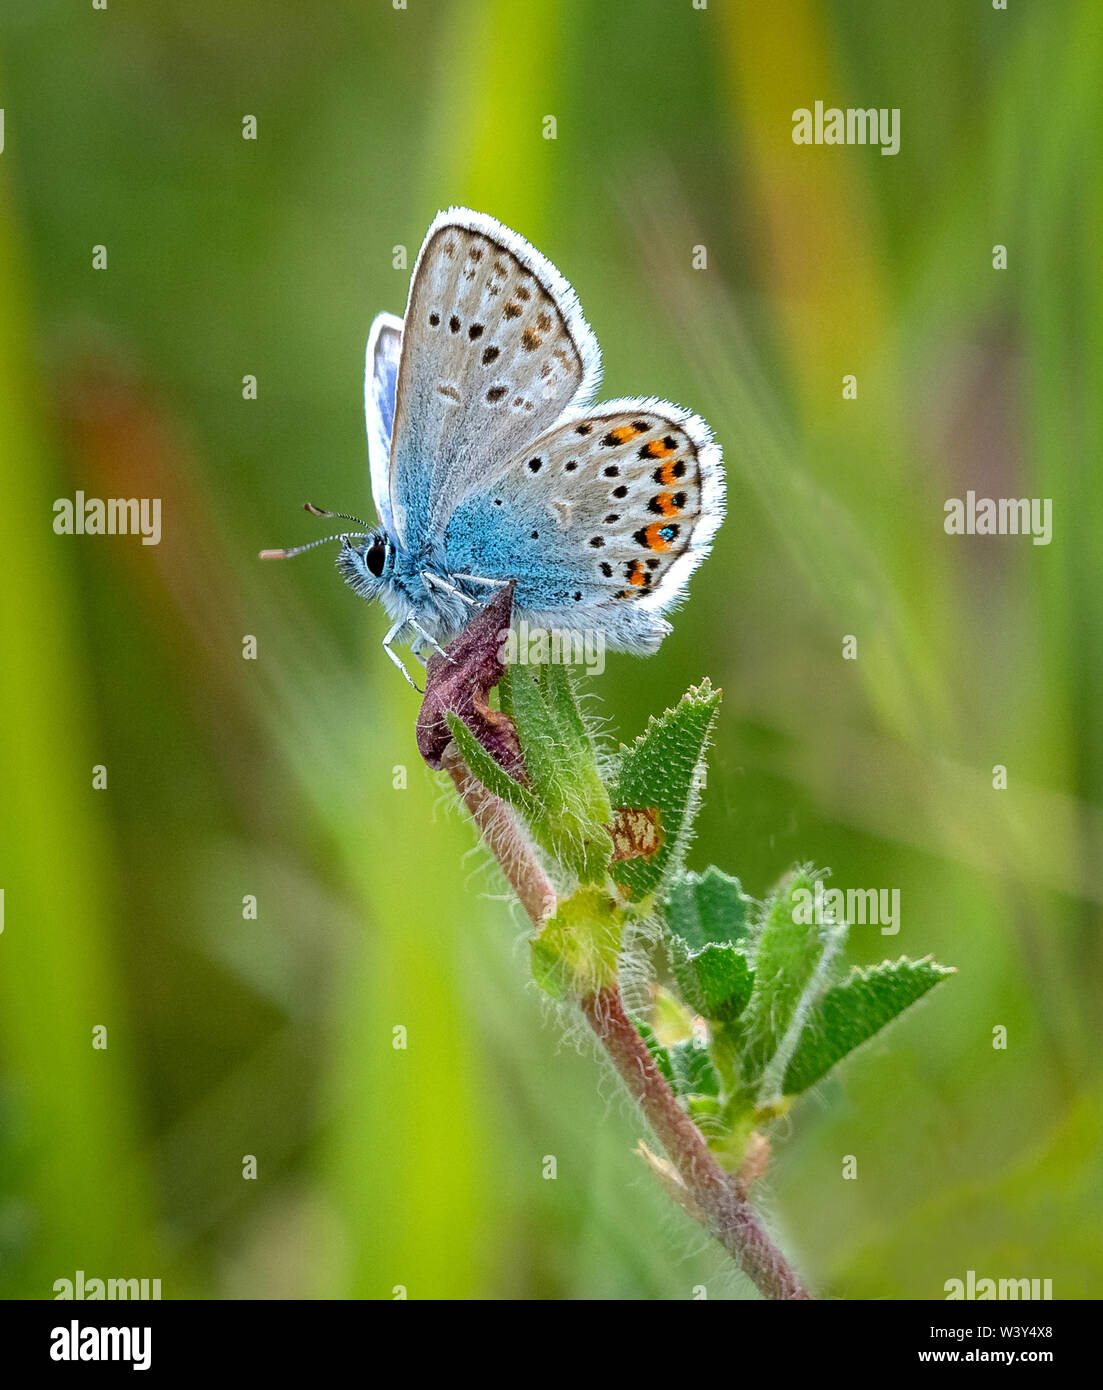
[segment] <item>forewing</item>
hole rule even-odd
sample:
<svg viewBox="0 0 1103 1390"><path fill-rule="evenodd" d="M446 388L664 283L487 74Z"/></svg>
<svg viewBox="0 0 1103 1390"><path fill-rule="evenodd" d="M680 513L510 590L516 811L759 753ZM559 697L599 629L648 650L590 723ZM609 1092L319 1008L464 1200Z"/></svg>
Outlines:
<svg viewBox="0 0 1103 1390"><path fill-rule="evenodd" d="M517 578L516 605L543 612L561 608L568 614L579 605L639 605L642 610L660 614L681 594L690 575L707 553L724 513L724 477L720 450L703 419L677 407L651 398L614 401L572 414L524 450L485 488L465 499L447 526L446 553L449 569L492 579Z"/></svg>
<svg viewBox="0 0 1103 1390"><path fill-rule="evenodd" d="M366 350L365 373L365 409L369 456L371 491L377 516L389 534L394 534L389 485L389 467L401 344L402 320L391 314L377 315L371 326Z"/></svg>
<svg viewBox="0 0 1103 1390"><path fill-rule="evenodd" d="M399 537L408 547L438 536L460 500L551 426L568 407L590 400L601 373L598 346L568 283L546 259L520 237L485 215L455 208L438 215L427 234L414 270L404 326L391 456L390 497Z"/></svg>

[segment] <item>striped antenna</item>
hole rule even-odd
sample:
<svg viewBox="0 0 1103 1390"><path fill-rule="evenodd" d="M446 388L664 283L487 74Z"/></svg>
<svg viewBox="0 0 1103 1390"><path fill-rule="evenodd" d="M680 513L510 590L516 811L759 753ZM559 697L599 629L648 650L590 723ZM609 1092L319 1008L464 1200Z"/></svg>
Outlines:
<svg viewBox="0 0 1103 1390"><path fill-rule="evenodd" d="M309 502L305 502L304 508L307 512L318 517L334 519L347 519L355 522L366 529L367 525L362 519L349 514L339 513L320 508Z"/></svg>
<svg viewBox="0 0 1103 1390"><path fill-rule="evenodd" d="M369 534L366 529L363 533L352 535L341 533L293 548L261 550L259 558L266 560L289 558L338 539L344 542L349 539L367 539ZM347 514L333 512L320 508L307 501L303 508L310 514L325 518L350 520L366 528L366 523L360 518Z"/></svg>
<svg viewBox="0 0 1103 1390"><path fill-rule="evenodd" d="M287 549L267 549L259 552L259 558L266 560L289 558L336 540L346 541L350 539L367 539L367 533L352 536L348 533L342 533L314 541L310 543Z"/></svg>

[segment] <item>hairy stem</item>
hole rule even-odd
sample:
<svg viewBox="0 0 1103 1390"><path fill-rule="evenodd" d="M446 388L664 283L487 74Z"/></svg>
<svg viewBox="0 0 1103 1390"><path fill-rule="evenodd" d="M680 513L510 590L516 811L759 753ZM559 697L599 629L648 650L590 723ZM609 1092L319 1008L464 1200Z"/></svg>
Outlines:
<svg viewBox="0 0 1103 1390"><path fill-rule="evenodd" d="M450 742L442 755L442 766L451 776L459 795L530 919L538 927L555 911L556 893L543 869L537 861L510 808L474 778L461 757L454 742Z"/></svg>
<svg viewBox="0 0 1103 1390"><path fill-rule="evenodd" d="M581 999L583 1013L664 1148L684 1193L680 1203L719 1241L766 1298L780 1300L812 1297L769 1237L736 1178L720 1168L696 1126L679 1105L641 1037L625 1012L619 990L614 986Z"/></svg>
<svg viewBox="0 0 1103 1390"><path fill-rule="evenodd" d="M624 1009L618 987L612 986L582 998L581 1010L668 1155L670 1169L660 1168L653 1154L643 1150L672 1196L718 1241L767 1299L810 1299L811 1295L766 1233L737 1178L721 1169L696 1126L680 1106ZM508 806L475 781L452 742L443 753L442 764L533 924L539 928L555 908L555 892Z"/></svg>

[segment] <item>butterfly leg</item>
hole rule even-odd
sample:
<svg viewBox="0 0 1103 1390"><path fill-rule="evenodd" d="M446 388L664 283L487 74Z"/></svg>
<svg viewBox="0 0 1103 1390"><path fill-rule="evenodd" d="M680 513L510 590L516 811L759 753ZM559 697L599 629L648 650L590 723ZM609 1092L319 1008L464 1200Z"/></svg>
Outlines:
<svg viewBox="0 0 1103 1390"><path fill-rule="evenodd" d="M412 621L408 618L402 618L395 622L384 637L382 645L384 650L388 657L404 676L406 680L417 693L422 695L423 691L414 681L400 657L393 649L392 644L398 635L406 625Z"/></svg>
<svg viewBox="0 0 1103 1390"><path fill-rule="evenodd" d="M471 598L456 587L439 576L425 570L420 576L429 584L443 590L458 597L465 602L472 606L478 606L477 601Z"/></svg>
<svg viewBox="0 0 1103 1390"><path fill-rule="evenodd" d="M404 621L409 624L432 649L445 657L455 665L455 660L436 640L433 636L429 633L412 617L407 617Z"/></svg>
<svg viewBox="0 0 1103 1390"><path fill-rule="evenodd" d="M500 587L505 585L510 581L503 579L499 579L483 577L464 573L465 574L454 574L449 577L454 578L462 578L470 582L491 586Z"/></svg>

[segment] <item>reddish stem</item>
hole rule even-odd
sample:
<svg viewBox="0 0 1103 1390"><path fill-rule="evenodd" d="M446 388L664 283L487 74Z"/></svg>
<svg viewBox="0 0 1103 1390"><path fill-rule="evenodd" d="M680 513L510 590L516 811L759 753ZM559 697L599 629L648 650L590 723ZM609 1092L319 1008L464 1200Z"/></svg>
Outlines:
<svg viewBox="0 0 1103 1390"><path fill-rule="evenodd" d="M451 776L460 797L479 829L487 846L494 855L527 914L538 928L555 909L557 895L542 868L536 860L509 807L473 777L459 753L455 743L450 741L443 754L441 765Z"/></svg>
<svg viewBox="0 0 1103 1390"><path fill-rule="evenodd" d="M582 998L581 1005L584 1014L664 1148L690 1201L683 1203L728 1252L766 1298L781 1300L809 1299L811 1295L768 1236L735 1177L721 1169L689 1116L682 1110L642 1038L625 1013L619 990L614 986Z"/></svg>

